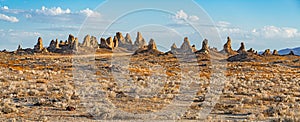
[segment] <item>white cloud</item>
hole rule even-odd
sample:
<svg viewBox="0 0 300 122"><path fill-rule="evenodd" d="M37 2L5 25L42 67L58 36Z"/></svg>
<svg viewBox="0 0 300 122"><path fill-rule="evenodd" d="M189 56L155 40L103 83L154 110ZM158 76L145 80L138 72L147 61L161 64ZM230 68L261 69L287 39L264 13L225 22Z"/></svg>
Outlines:
<svg viewBox="0 0 300 122"><path fill-rule="evenodd" d="M3 10L8 10L9 9L8 6L4 6L0 8Z"/></svg>
<svg viewBox="0 0 300 122"><path fill-rule="evenodd" d="M23 10L17 9L11 9L7 6L2 6L4 7L0 7L1 12L14 14L18 14L26 11Z"/></svg>
<svg viewBox="0 0 300 122"><path fill-rule="evenodd" d="M86 15L84 16L92 17L96 17L100 16L100 13L94 11L88 8L87 8L83 10L80 10L79 14L80 13Z"/></svg>
<svg viewBox="0 0 300 122"><path fill-rule="evenodd" d="M298 29L294 28L284 27L268 26L264 26L263 28L258 29L254 29L251 31L254 36L261 37L268 39L277 38L293 38L300 37L300 32L299 34Z"/></svg>
<svg viewBox="0 0 300 122"><path fill-rule="evenodd" d="M194 22L200 19L198 18L200 17L193 15L189 15L182 10L180 10L176 12L175 16L172 17L174 21L178 24L186 24L185 20L186 21Z"/></svg>
<svg viewBox="0 0 300 122"><path fill-rule="evenodd" d="M65 9L65 10L59 7L46 8L45 6L41 6L43 7L40 9L38 9L37 8L36 13L40 14L49 15L55 16L55 15L70 14L71 12L71 10L69 9Z"/></svg>
<svg viewBox="0 0 300 122"><path fill-rule="evenodd" d="M12 16L8 16L4 14L0 14L0 20L1 20L14 23L17 22L19 22L19 19L15 18L17 17Z"/></svg>

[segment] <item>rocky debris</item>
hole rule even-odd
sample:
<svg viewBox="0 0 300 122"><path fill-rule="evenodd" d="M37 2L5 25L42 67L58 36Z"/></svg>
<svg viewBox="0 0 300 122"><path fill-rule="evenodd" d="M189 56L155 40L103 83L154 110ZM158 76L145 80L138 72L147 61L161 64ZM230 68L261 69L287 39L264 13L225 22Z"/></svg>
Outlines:
<svg viewBox="0 0 300 122"><path fill-rule="evenodd" d="M152 39L151 38L148 45L143 47L144 48L139 48L139 49L135 51L134 55L139 54L149 53L150 54L157 54L155 55L160 54L162 54L162 52L158 51L157 48L155 41Z"/></svg>
<svg viewBox="0 0 300 122"><path fill-rule="evenodd" d="M204 39L202 43L202 48L198 51L195 53L203 53L208 54L208 53L210 49L209 50L208 40L206 39Z"/></svg>
<svg viewBox="0 0 300 122"><path fill-rule="evenodd" d="M292 49L288 55L295 55Z"/></svg>
<svg viewBox="0 0 300 122"><path fill-rule="evenodd" d="M128 32L125 37L125 39L123 36L121 32L117 32L115 37L114 38L115 42L114 40L115 45L116 43L118 44L115 46L120 47L130 50L131 50L133 45L132 44L132 40Z"/></svg>
<svg viewBox="0 0 300 122"><path fill-rule="evenodd" d="M143 38L141 33L139 32L137 32L136 42L135 40L134 45L134 47L137 48L143 48L146 44L146 42L144 38Z"/></svg>
<svg viewBox="0 0 300 122"><path fill-rule="evenodd" d="M236 52L232 50L231 44L231 40L230 37L227 37L227 41L224 45L223 48L224 49L220 52L225 53L229 55L233 55L237 53Z"/></svg>
<svg viewBox="0 0 300 122"><path fill-rule="evenodd" d="M279 55L278 51L276 50L274 50L272 54L275 55Z"/></svg>
<svg viewBox="0 0 300 122"><path fill-rule="evenodd" d="M41 37L39 37L38 40L37 44L35 45L33 50L35 51L33 52L42 52L43 48L44 48L43 45L43 41Z"/></svg>
<svg viewBox="0 0 300 122"><path fill-rule="evenodd" d="M271 52L270 49L267 49L261 54L264 56L269 56L273 54Z"/></svg>
<svg viewBox="0 0 300 122"><path fill-rule="evenodd" d="M245 46L243 42L241 42L241 44L240 48L236 51L241 54L242 53L246 53L246 51Z"/></svg>
<svg viewBox="0 0 300 122"><path fill-rule="evenodd" d="M259 61L260 59L260 57L252 53L240 53L233 56L230 56L227 60L227 61L232 62L246 62Z"/></svg>

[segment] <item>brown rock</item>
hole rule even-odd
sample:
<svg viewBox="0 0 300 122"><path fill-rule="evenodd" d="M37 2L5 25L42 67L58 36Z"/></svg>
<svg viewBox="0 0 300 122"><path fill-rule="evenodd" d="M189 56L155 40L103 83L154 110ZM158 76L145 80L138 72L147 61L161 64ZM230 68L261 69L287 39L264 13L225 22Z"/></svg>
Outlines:
<svg viewBox="0 0 300 122"><path fill-rule="evenodd" d="M112 37L108 37L106 40L106 42L109 48L113 49L114 47L114 45Z"/></svg>
<svg viewBox="0 0 300 122"><path fill-rule="evenodd" d="M242 42L240 47L237 52L241 54L242 53L246 53L246 51L244 43Z"/></svg>
<svg viewBox="0 0 300 122"><path fill-rule="evenodd" d="M48 48L47 47L48 51L53 52L56 50L56 44L54 40L51 40L51 41Z"/></svg>
<svg viewBox="0 0 300 122"><path fill-rule="evenodd" d="M198 51L195 53L208 53L209 52L209 48L208 41L207 39L204 39L202 43L202 48Z"/></svg>
<svg viewBox="0 0 300 122"><path fill-rule="evenodd" d="M230 55L236 54L232 49L231 45L231 41L230 37L227 37L227 42L224 44L223 49L221 52L226 53Z"/></svg>
<svg viewBox="0 0 300 122"><path fill-rule="evenodd" d="M134 45L136 48L142 48L146 45L146 41L145 40L142 36L140 32L137 32L136 42L135 40Z"/></svg>
<svg viewBox="0 0 300 122"><path fill-rule="evenodd" d="M125 40L126 44L131 45L132 45L132 41L131 37L129 33L127 33L125 37Z"/></svg>
<svg viewBox="0 0 300 122"><path fill-rule="evenodd" d="M261 55L266 56L272 55L270 49L266 49L263 53L263 54Z"/></svg>
<svg viewBox="0 0 300 122"><path fill-rule="evenodd" d="M104 39L106 38L101 38L100 41L100 48L112 49L108 44L106 40Z"/></svg>
<svg viewBox="0 0 300 122"><path fill-rule="evenodd" d="M175 43L173 43L173 45L171 47L171 51L173 51L177 50L177 47Z"/></svg>
<svg viewBox="0 0 300 122"><path fill-rule="evenodd" d="M255 53L255 49L254 51L253 48L250 48L250 49L246 51L250 53Z"/></svg>
<svg viewBox="0 0 300 122"><path fill-rule="evenodd" d="M126 43L126 42L121 32L117 32L116 35L117 40L118 42L118 46L123 47L125 47Z"/></svg>
<svg viewBox="0 0 300 122"><path fill-rule="evenodd" d="M117 36L114 36L113 43L113 48L117 48L119 43L118 40Z"/></svg>
<svg viewBox="0 0 300 122"><path fill-rule="evenodd" d="M189 53L194 52L191 50L193 50L191 46L190 47L190 43L187 36L186 38L185 36L184 41L180 48L181 52L185 53Z"/></svg>
<svg viewBox="0 0 300 122"><path fill-rule="evenodd" d="M73 48L72 47L73 42L74 44L75 37L71 34L69 34L67 45L68 43L69 47Z"/></svg>
<svg viewBox="0 0 300 122"><path fill-rule="evenodd" d="M84 47L90 47L91 38L90 35L86 35L84 38L82 45Z"/></svg>
<svg viewBox="0 0 300 122"><path fill-rule="evenodd" d="M99 48L99 44L96 37L92 36L91 35L90 46L90 47L94 49L98 49Z"/></svg>
<svg viewBox="0 0 300 122"><path fill-rule="evenodd" d="M279 55L278 51L276 50L274 50L273 53L273 55Z"/></svg>
<svg viewBox="0 0 300 122"><path fill-rule="evenodd" d="M157 47L155 41L151 38L148 45L148 50L157 50Z"/></svg>
<svg viewBox="0 0 300 122"><path fill-rule="evenodd" d="M34 46L34 52L41 52L42 51L44 47L43 46L43 42L41 37L39 37L38 40L37 44Z"/></svg>
<svg viewBox="0 0 300 122"><path fill-rule="evenodd" d="M75 111L77 109L75 107L71 106L67 106L66 109L68 111Z"/></svg>

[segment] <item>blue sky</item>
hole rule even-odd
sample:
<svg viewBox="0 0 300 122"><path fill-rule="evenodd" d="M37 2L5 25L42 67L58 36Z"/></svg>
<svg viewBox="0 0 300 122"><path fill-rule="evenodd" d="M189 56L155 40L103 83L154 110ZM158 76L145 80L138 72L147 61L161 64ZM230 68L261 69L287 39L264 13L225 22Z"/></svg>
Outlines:
<svg viewBox="0 0 300 122"><path fill-rule="evenodd" d="M79 37L81 42L84 35L89 34L96 36L98 39L105 30L104 37L113 36L114 32L118 31L130 33L135 40L136 31L141 31L146 40L154 38L160 47L162 47L166 50L174 43L180 45L184 36L188 36L192 44L195 44L197 48L201 48L201 42L204 38L208 38L211 45L220 48L220 44L215 41L218 36L214 32L215 28L219 32L222 43L225 43L227 35L231 37L233 41L233 48L237 49L241 41L245 42L247 48L253 47L258 50L263 50L267 48L276 49L300 47L300 0L232 0L228 1L222 0L196 0L192 3L173 0L161 2L151 1L142 1L133 0L124 2L113 0L106 1L100 0L87 0L83 1L77 0L45 0L41 1L27 0L22 1L12 0L0 0L0 50L4 49L15 50L20 43L24 48L32 48L39 36L43 37L44 45L47 46L52 39L66 40L70 33ZM115 19L133 8L139 9L137 7L154 8L153 10L141 10L126 14L126 16ZM187 21L193 25L201 25L202 29L199 34L185 22ZM202 11L193 5L194 2L203 8ZM157 10L156 8L165 8L170 12ZM107 27L114 21L114 22L108 29Z"/></svg>

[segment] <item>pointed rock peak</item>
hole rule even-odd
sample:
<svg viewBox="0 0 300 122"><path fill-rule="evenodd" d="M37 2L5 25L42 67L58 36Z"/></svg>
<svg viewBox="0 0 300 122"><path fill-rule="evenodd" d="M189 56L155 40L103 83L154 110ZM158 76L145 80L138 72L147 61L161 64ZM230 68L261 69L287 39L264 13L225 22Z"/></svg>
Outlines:
<svg viewBox="0 0 300 122"><path fill-rule="evenodd" d="M245 53L246 51L245 46L243 42L241 42L241 45L239 49L238 48L238 53Z"/></svg>
<svg viewBox="0 0 300 122"><path fill-rule="evenodd" d="M271 53L270 49L266 49L263 53L262 55L266 56L271 55Z"/></svg>
<svg viewBox="0 0 300 122"><path fill-rule="evenodd" d="M182 51L183 50L187 50L191 49L190 43L187 36L186 38L185 36L183 44L181 46Z"/></svg>
<svg viewBox="0 0 300 122"><path fill-rule="evenodd" d="M125 40L126 43L130 45L132 44L132 40L130 34L128 33L126 33Z"/></svg>
<svg viewBox="0 0 300 122"><path fill-rule="evenodd" d="M231 44L231 39L228 35L227 39L227 43Z"/></svg>
<svg viewBox="0 0 300 122"><path fill-rule="evenodd" d="M148 50L157 50L157 47L155 41L151 38L148 45Z"/></svg>
<svg viewBox="0 0 300 122"><path fill-rule="evenodd" d="M38 38L38 43L36 44L42 44L43 41L41 37Z"/></svg>
<svg viewBox="0 0 300 122"><path fill-rule="evenodd" d="M126 38L130 39L129 38L131 39L131 37L129 33L126 33L125 39Z"/></svg>
<svg viewBox="0 0 300 122"><path fill-rule="evenodd" d="M173 43L171 47L171 49L177 49L177 47L175 43Z"/></svg>
<svg viewBox="0 0 300 122"><path fill-rule="evenodd" d="M139 32L137 32L137 38L142 38L142 34Z"/></svg>
<svg viewBox="0 0 300 122"><path fill-rule="evenodd" d="M18 50L22 50L22 48L20 44L19 43L17 50L18 52Z"/></svg>
<svg viewBox="0 0 300 122"><path fill-rule="evenodd" d="M202 49L200 50L208 50L209 49L208 40L206 39L204 39L202 43Z"/></svg>
<svg viewBox="0 0 300 122"><path fill-rule="evenodd" d="M273 55L279 55L278 51L276 49L273 51Z"/></svg>
<svg viewBox="0 0 300 122"><path fill-rule="evenodd" d="M146 45L146 41L145 40L142 36L140 32L137 32L137 35L136 40L134 44L137 48L141 48L145 46L143 45Z"/></svg>

